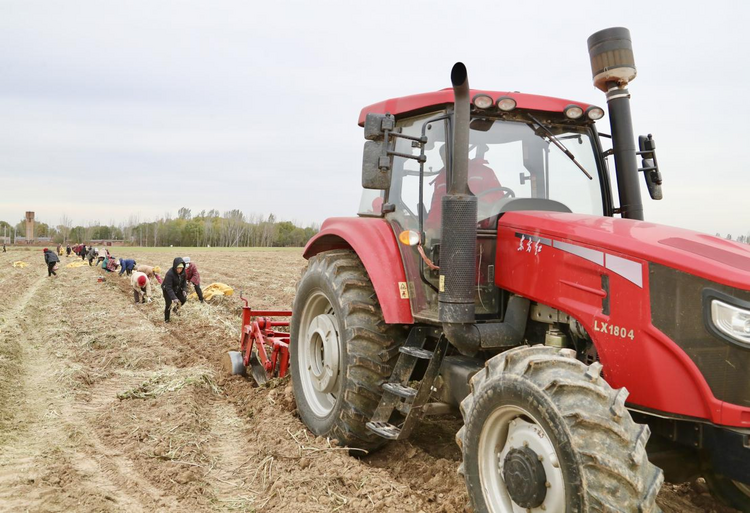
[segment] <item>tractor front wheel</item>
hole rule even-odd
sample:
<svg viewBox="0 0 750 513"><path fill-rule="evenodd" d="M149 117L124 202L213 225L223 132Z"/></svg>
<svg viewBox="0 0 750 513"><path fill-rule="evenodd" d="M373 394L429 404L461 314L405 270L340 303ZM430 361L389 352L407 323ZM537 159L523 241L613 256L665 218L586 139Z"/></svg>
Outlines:
<svg viewBox="0 0 750 513"><path fill-rule="evenodd" d="M337 250L324 252L312 257L299 282L293 308L290 349L293 389L300 417L310 430L317 435L335 438L342 446L371 450L383 444L384 440L368 430L365 425L370 419L382 396L381 384L390 376L398 354L397 348L401 333L401 327L386 325L371 282L362 263L353 251Z"/></svg>
<svg viewBox="0 0 750 513"><path fill-rule="evenodd" d="M465 423L456 438L464 453L461 467L472 503L476 512L517 513L532 511L565 512L659 512L655 501L663 479L662 472L648 461L645 448L650 432L648 426L634 423L624 405L627 393L624 389L613 390L600 375L601 365L597 363L587 366L575 359L573 351L541 346L517 348L496 356L488 361L485 368L472 378L472 393L460 404Z"/></svg>

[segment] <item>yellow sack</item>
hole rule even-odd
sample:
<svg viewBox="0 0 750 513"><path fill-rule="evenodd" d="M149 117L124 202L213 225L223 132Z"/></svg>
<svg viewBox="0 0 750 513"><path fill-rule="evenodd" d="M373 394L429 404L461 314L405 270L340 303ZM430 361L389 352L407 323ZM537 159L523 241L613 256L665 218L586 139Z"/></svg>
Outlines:
<svg viewBox="0 0 750 513"><path fill-rule="evenodd" d="M27 262L21 261L16 261L12 263L12 266L15 268L23 268L29 265Z"/></svg>
<svg viewBox="0 0 750 513"><path fill-rule="evenodd" d="M209 300L215 296L233 296L233 289L227 285L222 283L213 283L206 287L202 290L204 298L207 302ZM188 298L197 299L197 293L193 292Z"/></svg>
<svg viewBox="0 0 750 513"><path fill-rule="evenodd" d="M77 261L69 263L64 267L68 268L76 268L86 266L88 265L88 263L84 261Z"/></svg>

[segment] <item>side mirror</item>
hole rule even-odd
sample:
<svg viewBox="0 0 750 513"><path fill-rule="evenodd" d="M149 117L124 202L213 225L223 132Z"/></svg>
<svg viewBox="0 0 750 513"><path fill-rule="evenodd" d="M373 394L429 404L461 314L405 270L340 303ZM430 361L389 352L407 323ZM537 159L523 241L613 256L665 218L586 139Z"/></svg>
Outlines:
<svg viewBox="0 0 750 513"><path fill-rule="evenodd" d="M387 131L392 131L395 127L395 119L389 114L380 114L370 113L366 116L364 128L364 136L367 141L378 141L383 140Z"/></svg>
<svg viewBox="0 0 750 513"><path fill-rule="evenodd" d="M642 166L638 171L643 172L647 187L651 198L655 200L660 200L663 198L662 187L662 177L660 173L656 157L656 147L655 142L651 134L647 136L639 136L639 146L640 150L638 153L642 158Z"/></svg>
<svg viewBox="0 0 750 513"><path fill-rule="evenodd" d="M366 189L373 189L384 190L390 188L392 165L392 156L387 154L386 145L385 141L374 141L370 140L365 143L363 153L362 180L362 187Z"/></svg>
<svg viewBox="0 0 750 513"><path fill-rule="evenodd" d="M368 142L365 143L363 155L362 184L363 188L384 190L390 187L394 156L416 160L421 164L425 163L424 147L428 140L426 136L417 137L400 133L400 130L395 130L395 119L389 114L381 114L369 113L366 117L364 127L364 135ZM413 147L420 148L420 154L416 155L394 151L395 139L405 139L411 141Z"/></svg>
<svg viewBox="0 0 750 513"><path fill-rule="evenodd" d="M386 135L395 128L395 119L389 114L368 113L366 117L364 127L364 136L367 141L364 146L363 154L362 181L363 188L368 189L384 190L390 186L392 165L392 158L387 151L388 141Z"/></svg>

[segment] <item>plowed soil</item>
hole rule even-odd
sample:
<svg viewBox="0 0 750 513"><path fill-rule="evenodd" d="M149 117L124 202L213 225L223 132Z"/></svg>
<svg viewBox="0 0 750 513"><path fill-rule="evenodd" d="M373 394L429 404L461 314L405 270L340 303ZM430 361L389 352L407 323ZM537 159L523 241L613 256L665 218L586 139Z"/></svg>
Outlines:
<svg viewBox="0 0 750 513"><path fill-rule="evenodd" d="M357 458L325 439L312 435L297 418L289 381L275 380L260 389L244 378L226 376L220 364L225 351L236 349L240 322L240 289L256 308L291 308L296 282L305 263L300 250L150 249L117 248L112 253L168 269L173 257L189 254L200 270L204 286L219 281L235 288L235 297L215 299L204 305L191 300L169 324L163 323L163 304L158 286L153 304L134 305L128 280L92 267L65 268L73 259L64 258L57 278L48 278L40 249L12 249L0 258L0 511L276 511L283 512L342 511L465 512L467 498L462 479L456 474L461 456L454 440L458 419L427 419L410 440L390 444L377 453ZM732 512L713 501L700 482L665 486L658 501L666 512ZM28 268L12 268L11 261L29 261Z"/></svg>

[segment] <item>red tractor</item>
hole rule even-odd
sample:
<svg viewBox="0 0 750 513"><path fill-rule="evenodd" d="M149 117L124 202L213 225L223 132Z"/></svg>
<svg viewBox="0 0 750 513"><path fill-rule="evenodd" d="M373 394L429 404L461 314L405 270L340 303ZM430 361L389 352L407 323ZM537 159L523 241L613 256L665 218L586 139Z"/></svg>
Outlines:
<svg viewBox="0 0 750 513"><path fill-rule="evenodd" d="M328 219L303 252L310 262L299 283L291 322L290 361L293 387L301 419L316 434L337 439L341 445L368 450L408 436L421 417L460 409L464 424L456 436L464 457L460 467L475 511L499 512L658 511L655 500L665 475L675 483L703 475L717 498L743 511L750 511L750 251L746 246L702 234L643 221L639 174L643 174L652 199L661 199L661 181L652 136L641 136L635 148L627 86L636 73L628 29L611 27L588 38L594 85L606 93L612 136L596 130L604 109L579 102L519 93L469 89L466 68L458 62L451 71L452 89L388 100L362 109L359 120L365 135L362 181L364 192L358 217ZM612 155L616 172L611 176L606 162ZM602 138L611 139L612 149L603 149ZM617 180L617 203L611 181Z"/></svg>

